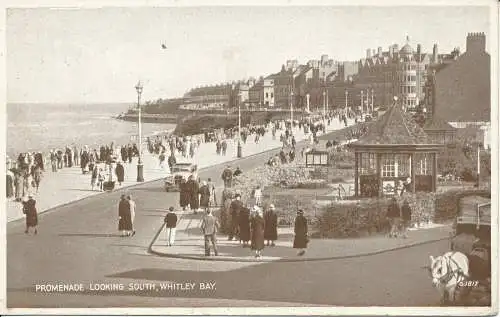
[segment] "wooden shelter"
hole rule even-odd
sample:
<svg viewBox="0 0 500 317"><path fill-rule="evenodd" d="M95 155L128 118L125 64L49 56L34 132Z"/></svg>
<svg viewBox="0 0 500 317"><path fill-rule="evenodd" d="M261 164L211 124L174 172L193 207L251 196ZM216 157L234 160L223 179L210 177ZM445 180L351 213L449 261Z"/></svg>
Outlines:
<svg viewBox="0 0 500 317"><path fill-rule="evenodd" d="M437 180L437 155L444 145L432 143L421 127L417 124L409 114L405 113L399 104L394 104L378 120L370 124L366 134L351 145L355 153L355 183L354 188L355 196L368 197L394 195L403 187L412 192L421 191L435 191Z"/></svg>

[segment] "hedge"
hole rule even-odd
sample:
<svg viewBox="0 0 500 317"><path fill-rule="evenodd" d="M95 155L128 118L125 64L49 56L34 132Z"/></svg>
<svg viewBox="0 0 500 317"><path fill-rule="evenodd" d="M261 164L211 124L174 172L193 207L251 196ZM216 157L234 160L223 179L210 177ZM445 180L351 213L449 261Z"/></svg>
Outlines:
<svg viewBox="0 0 500 317"><path fill-rule="evenodd" d="M389 225L385 215L391 198L372 198L360 200L359 203L349 202L336 202L324 209L318 219L319 229L318 236L322 238L336 238L359 237L368 235L385 233L389 230ZM406 193L402 196L396 196L400 207L405 199L410 205L412 212L411 226L417 226L429 223L444 223L456 218L458 211L458 202L461 197L472 195L489 196L489 191L482 189L456 189L447 191L440 193Z"/></svg>

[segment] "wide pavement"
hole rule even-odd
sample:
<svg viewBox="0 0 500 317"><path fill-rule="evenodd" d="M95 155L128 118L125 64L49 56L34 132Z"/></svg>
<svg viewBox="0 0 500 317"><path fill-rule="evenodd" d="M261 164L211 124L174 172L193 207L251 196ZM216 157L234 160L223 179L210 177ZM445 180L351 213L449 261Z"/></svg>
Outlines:
<svg viewBox="0 0 500 317"><path fill-rule="evenodd" d="M380 305L391 306L437 306L438 300L424 266L428 264L428 256L440 254L448 250L448 241L443 241L368 257L312 262L278 263L251 263L196 261L158 257L147 253L149 243L162 224L166 208L178 202L178 193L165 193L160 180L129 189L137 204L136 228L138 233L133 237L127 238L118 237L117 205L120 195L126 190L120 190L96 196L57 208L40 216L39 235L33 236L24 234L24 225L22 221L10 222L7 227L7 307L180 307L251 306L257 307L272 306L337 305L362 306ZM122 283L126 286L130 283L162 282L191 283L208 282L216 283L216 290L160 290L157 285L155 290L95 292L88 289L89 283ZM83 292L42 293L35 290L36 284L83 283L87 289ZM251 158L243 159L237 163L244 172L262 163L269 157L269 152ZM219 181L222 165L201 170L200 175L202 179L210 178Z"/></svg>

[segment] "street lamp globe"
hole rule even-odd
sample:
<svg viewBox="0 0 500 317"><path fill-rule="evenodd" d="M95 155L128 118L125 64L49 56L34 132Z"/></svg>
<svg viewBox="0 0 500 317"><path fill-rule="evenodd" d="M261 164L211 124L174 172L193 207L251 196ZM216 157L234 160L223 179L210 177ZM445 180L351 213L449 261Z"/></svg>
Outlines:
<svg viewBox="0 0 500 317"><path fill-rule="evenodd" d="M143 88L143 86L140 80L136 85L135 88L137 92L139 95L142 94Z"/></svg>

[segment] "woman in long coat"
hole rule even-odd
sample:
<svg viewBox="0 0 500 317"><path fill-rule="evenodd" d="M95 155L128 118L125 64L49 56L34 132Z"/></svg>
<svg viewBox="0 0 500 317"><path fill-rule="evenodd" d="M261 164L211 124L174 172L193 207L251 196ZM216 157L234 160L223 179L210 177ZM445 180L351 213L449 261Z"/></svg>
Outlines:
<svg viewBox="0 0 500 317"><path fill-rule="evenodd" d="M27 201L23 201L23 212L26 216L26 227L25 234L29 234L29 228L32 227L34 228L34 234L37 234L37 230L38 220L37 215L36 202L31 195Z"/></svg>
<svg viewBox="0 0 500 317"><path fill-rule="evenodd" d="M199 185L197 181L195 180L193 176L190 176L188 182L187 181L188 186L189 196L189 202L191 210L195 213L196 213L199 207Z"/></svg>
<svg viewBox="0 0 500 317"><path fill-rule="evenodd" d="M264 217L265 223L264 239L267 240L267 246L272 245L270 246L275 246L275 241L276 241L278 237L277 230L277 226L278 222L277 215L275 211L275 208L273 204L271 204L268 211L266 212Z"/></svg>
<svg viewBox="0 0 500 317"><path fill-rule="evenodd" d="M132 225L130 208L130 204L128 200L126 199L125 195L122 195L119 204L119 220L118 229L121 233L122 237L126 236L126 233L133 230Z"/></svg>
<svg viewBox="0 0 500 317"><path fill-rule="evenodd" d="M14 182L15 196L15 200L20 202L22 198L23 194L23 187L24 179L22 175L20 170L16 170L15 173Z"/></svg>
<svg viewBox="0 0 500 317"><path fill-rule="evenodd" d="M308 228L307 219L304 217L302 209L297 212L297 216L295 220L295 226L294 231L295 235L293 244L293 248L300 249L298 255L301 256L305 254L305 249L307 248L308 238Z"/></svg>
<svg viewBox="0 0 500 317"><path fill-rule="evenodd" d="M252 218L251 223L252 234L251 241L251 249L255 251L255 257L261 257L261 253L264 248L264 234L265 222L262 214L262 210L258 207L254 207L255 212L255 216Z"/></svg>
<svg viewBox="0 0 500 317"><path fill-rule="evenodd" d="M200 207L204 209L205 210L209 207L210 201L210 189L206 181L203 181L202 185L199 190L200 198Z"/></svg>
<svg viewBox="0 0 500 317"><path fill-rule="evenodd" d="M183 208L184 211L189 203L189 190L188 185L185 179L183 177L179 185L180 194L179 201L180 207Z"/></svg>
<svg viewBox="0 0 500 317"><path fill-rule="evenodd" d="M115 167L115 172L117 176L117 180L120 186L124 179L124 168L121 162L117 162L116 169Z"/></svg>
<svg viewBox="0 0 500 317"><path fill-rule="evenodd" d="M240 233L239 238L241 239L239 240L243 242L243 247L247 247L250 239L250 211L247 207L243 207L240 211L239 216L239 227Z"/></svg>

